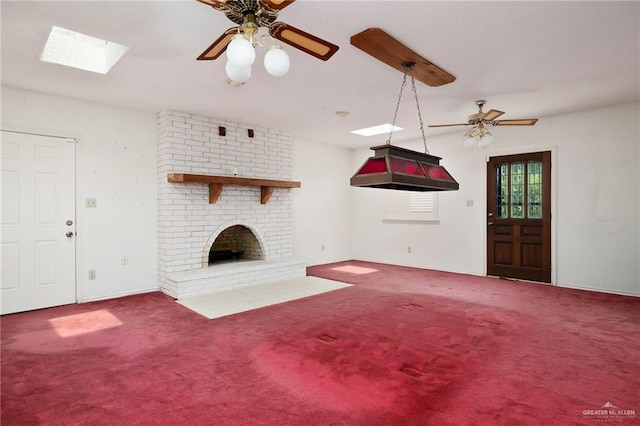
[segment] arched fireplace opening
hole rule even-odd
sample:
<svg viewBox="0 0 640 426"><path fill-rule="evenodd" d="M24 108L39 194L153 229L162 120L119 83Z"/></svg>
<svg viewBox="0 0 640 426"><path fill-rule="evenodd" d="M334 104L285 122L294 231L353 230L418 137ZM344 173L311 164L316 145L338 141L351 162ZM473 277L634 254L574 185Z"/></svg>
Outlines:
<svg viewBox="0 0 640 426"><path fill-rule="evenodd" d="M245 260L260 260L264 259L263 251L260 243L253 232L248 228L242 225L234 225L224 229L215 239L209 251L209 266L217 264Z"/></svg>

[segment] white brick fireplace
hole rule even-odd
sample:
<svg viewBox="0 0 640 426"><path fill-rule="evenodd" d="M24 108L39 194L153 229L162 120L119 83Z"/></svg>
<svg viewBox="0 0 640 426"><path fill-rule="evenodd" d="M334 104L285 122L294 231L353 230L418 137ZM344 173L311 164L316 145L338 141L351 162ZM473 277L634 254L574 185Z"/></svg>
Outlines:
<svg viewBox="0 0 640 426"><path fill-rule="evenodd" d="M293 258L293 228L292 191L297 189L275 188L268 202L261 205L261 188L225 184L216 203L210 205L208 186L202 183L172 183L167 181L167 174L172 173L231 176L277 180L291 180L293 167L293 149L290 137L274 130L252 127L198 115L172 111L158 113L158 276L161 290L174 297L179 298L215 292L219 290L271 282L306 275L305 265ZM260 260L241 260L208 265L209 251L216 238L226 229L238 224L249 229L259 242L262 255ZM219 136L219 127L225 127L225 136ZM253 137L249 137L249 129L253 130Z"/></svg>

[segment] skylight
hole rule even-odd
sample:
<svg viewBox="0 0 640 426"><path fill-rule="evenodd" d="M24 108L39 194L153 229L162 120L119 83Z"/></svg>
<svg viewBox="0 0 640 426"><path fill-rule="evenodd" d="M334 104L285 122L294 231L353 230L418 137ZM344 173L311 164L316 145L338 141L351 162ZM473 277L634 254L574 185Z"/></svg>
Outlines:
<svg viewBox="0 0 640 426"><path fill-rule="evenodd" d="M55 26L51 30L40 60L46 62L63 65L102 74L107 74L112 67L124 54L128 49L128 47L59 27Z"/></svg>
<svg viewBox="0 0 640 426"><path fill-rule="evenodd" d="M395 131L402 130L404 129L390 124L385 124L376 126L356 130L349 132L363 136L372 136L391 132L392 130Z"/></svg>

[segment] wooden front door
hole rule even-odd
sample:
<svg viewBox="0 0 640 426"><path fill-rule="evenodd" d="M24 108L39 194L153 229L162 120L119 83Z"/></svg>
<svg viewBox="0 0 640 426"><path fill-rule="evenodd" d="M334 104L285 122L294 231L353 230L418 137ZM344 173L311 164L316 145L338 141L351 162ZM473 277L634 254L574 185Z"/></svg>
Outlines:
<svg viewBox="0 0 640 426"><path fill-rule="evenodd" d="M487 240L488 244L487 267L487 275L551 283L551 152L542 152L495 157L489 158L487 174Z"/></svg>

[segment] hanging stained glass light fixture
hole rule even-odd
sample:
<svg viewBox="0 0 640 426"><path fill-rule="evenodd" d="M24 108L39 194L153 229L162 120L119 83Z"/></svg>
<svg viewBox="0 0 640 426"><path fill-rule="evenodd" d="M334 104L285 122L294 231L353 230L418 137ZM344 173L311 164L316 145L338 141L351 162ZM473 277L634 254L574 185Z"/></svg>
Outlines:
<svg viewBox="0 0 640 426"><path fill-rule="evenodd" d="M416 63L404 63L403 67L405 71L389 135L385 145L371 147L375 154L366 160L365 162L352 177L350 181L351 186L411 191L440 191L459 190L459 185L443 166L439 164L441 157L430 155L428 150L420 108L414 78L411 72ZM414 92L419 121L425 152L423 153L391 145L391 140L404 88L407 82L407 75L411 75L411 85Z"/></svg>

